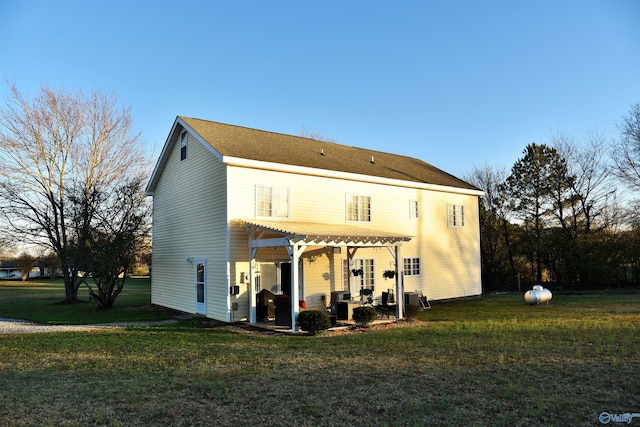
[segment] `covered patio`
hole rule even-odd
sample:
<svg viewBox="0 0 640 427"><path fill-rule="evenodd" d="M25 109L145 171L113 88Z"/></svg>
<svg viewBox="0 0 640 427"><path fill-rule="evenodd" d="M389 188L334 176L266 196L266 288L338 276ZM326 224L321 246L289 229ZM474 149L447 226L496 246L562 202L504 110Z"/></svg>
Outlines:
<svg viewBox="0 0 640 427"><path fill-rule="evenodd" d="M337 248L346 252L348 265L350 266L358 250L364 248L388 248L395 261L395 295L399 296L404 295L404 284L401 249L403 243L411 240L410 236L374 229L357 224L330 224L284 221L241 220L241 222L249 237L249 324L257 325L257 295L259 284L256 279L256 263L260 260L258 253L261 248L285 248L292 266L290 278L291 332L297 332L295 321L301 309L297 301L301 300L300 296L301 269L297 267L303 259L330 252ZM398 297L395 309L395 319L404 318L404 298ZM350 275L349 291L354 294L358 290ZM327 289L326 294L330 293L331 289Z"/></svg>

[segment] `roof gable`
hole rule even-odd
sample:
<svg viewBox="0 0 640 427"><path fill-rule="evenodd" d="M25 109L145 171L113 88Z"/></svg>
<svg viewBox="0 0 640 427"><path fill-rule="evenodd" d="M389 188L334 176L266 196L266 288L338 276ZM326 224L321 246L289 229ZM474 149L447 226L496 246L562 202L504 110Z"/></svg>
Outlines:
<svg viewBox="0 0 640 427"><path fill-rule="evenodd" d="M425 184L450 187L474 191L479 189L421 160L410 157L301 137L254 129L205 120L179 116L176 120L148 187L149 194L155 186L156 173L163 164L165 153L178 124L192 131L196 137L219 157L229 157L324 170L341 172Z"/></svg>

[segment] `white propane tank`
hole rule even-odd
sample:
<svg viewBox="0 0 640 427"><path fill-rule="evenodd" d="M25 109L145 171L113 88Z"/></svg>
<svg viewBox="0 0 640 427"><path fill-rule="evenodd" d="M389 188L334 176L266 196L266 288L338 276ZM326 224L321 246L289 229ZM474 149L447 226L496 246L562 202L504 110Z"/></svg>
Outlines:
<svg viewBox="0 0 640 427"><path fill-rule="evenodd" d="M535 290L530 290L525 293L524 298L527 303L533 305L538 304L538 296L539 292Z"/></svg>
<svg viewBox="0 0 640 427"><path fill-rule="evenodd" d="M550 290L544 287L540 294L540 299L539 303L548 303L552 298L552 294Z"/></svg>
<svg viewBox="0 0 640 427"><path fill-rule="evenodd" d="M552 298L552 294L550 290L542 287L541 285L535 285L532 290L527 291L524 296L526 302L531 305L535 305L543 303L548 303Z"/></svg>

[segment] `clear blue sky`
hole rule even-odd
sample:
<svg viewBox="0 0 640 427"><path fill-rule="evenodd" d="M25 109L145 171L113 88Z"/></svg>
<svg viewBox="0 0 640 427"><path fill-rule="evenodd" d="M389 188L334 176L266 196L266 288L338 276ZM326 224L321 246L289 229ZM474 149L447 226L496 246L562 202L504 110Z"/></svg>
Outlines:
<svg viewBox="0 0 640 427"><path fill-rule="evenodd" d="M114 91L121 103L131 106L137 128L157 157L177 114L285 133L318 132L340 143L417 157L461 177L477 165L512 166L529 142L550 142L551 132L560 130L579 138L592 130L615 137L615 125L640 98L640 0L528 1L224 1L62 0L54 1L0 0L0 77L15 82L20 89L34 96L44 82L55 88ZM0 81L0 102L6 104L7 85Z"/></svg>

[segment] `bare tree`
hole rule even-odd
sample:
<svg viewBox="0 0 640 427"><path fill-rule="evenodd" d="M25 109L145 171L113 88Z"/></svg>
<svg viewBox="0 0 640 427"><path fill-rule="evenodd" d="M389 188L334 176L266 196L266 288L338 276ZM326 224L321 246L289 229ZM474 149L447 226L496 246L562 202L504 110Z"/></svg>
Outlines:
<svg viewBox="0 0 640 427"><path fill-rule="evenodd" d="M113 189L108 193L100 194L102 210L97 211L95 225L91 227L90 236L87 246L87 267L96 290L88 283L92 299L96 301L100 309L107 309L112 307L115 300L122 290L128 274L136 259L137 252L144 244L148 236L149 205L146 201L143 178L139 176Z"/></svg>
<svg viewBox="0 0 640 427"><path fill-rule="evenodd" d="M596 227L608 227L610 219L607 215L611 213L611 208L615 200L616 188L610 177L610 165L607 161L608 144L605 136L599 133L591 132L584 137L582 144L578 144L574 138L562 133L552 135L553 146L566 161L569 172L574 178L570 181L571 194L568 198L556 200L556 204L566 206L569 214L563 217L557 215L562 227L574 238L583 233L589 234Z"/></svg>
<svg viewBox="0 0 640 427"><path fill-rule="evenodd" d="M21 277L22 281L26 281L28 278L30 273L36 264L36 258L32 256L27 253L23 253L15 259L17 269L21 273Z"/></svg>
<svg viewBox="0 0 640 427"><path fill-rule="evenodd" d="M299 136L313 140L327 142L335 143L338 141L334 138L332 138L324 136L321 132L317 131L310 131L304 127L303 127L299 134Z"/></svg>
<svg viewBox="0 0 640 427"><path fill-rule="evenodd" d="M640 102L631 106L629 114L623 118L619 128L621 137L614 145L612 154L612 158L615 166L614 170L617 176L631 187L636 189L640 189Z"/></svg>
<svg viewBox="0 0 640 427"><path fill-rule="evenodd" d="M58 255L53 252L49 251L41 254L38 258L41 269L41 276L45 276L48 275L52 280L56 278L60 269L60 263Z"/></svg>
<svg viewBox="0 0 640 427"><path fill-rule="evenodd" d="M483 279L488 285L499 286L499 281L503 281L505 273L504 260L505 255L508 260L510 273L506 274L513 279L517 273L514 258L510 222L511 213L508 201L508 195L506 191L506 184L507 173L504 168L493 168L486 164L482 167L475 167L467 177L467 181L484 190L485 194L480 201L480 209L481 247L483 267Z"/></svg>
<svg viewBox="0 0 640 427"><path fill-rule="evenodd" d="M43 85L39 95L31 99L21 93L14 85L10 85L11 96L5 108L0 109L0 213L9 225L9 230L16 240L48 247L58 255L63 273L67 301L76 301L79 284L78 272L83 269L83 256L90 228L99 209L98 200L93 196L103 189L118 185L124 177L147 168L139 135L132 133L133 120L129 108L118 109L114 95L95 91L88 95L82 92L73 93L53 90ZM80 224L74 216L78 209L71 207L76 200L86 204Z"/></svg>

